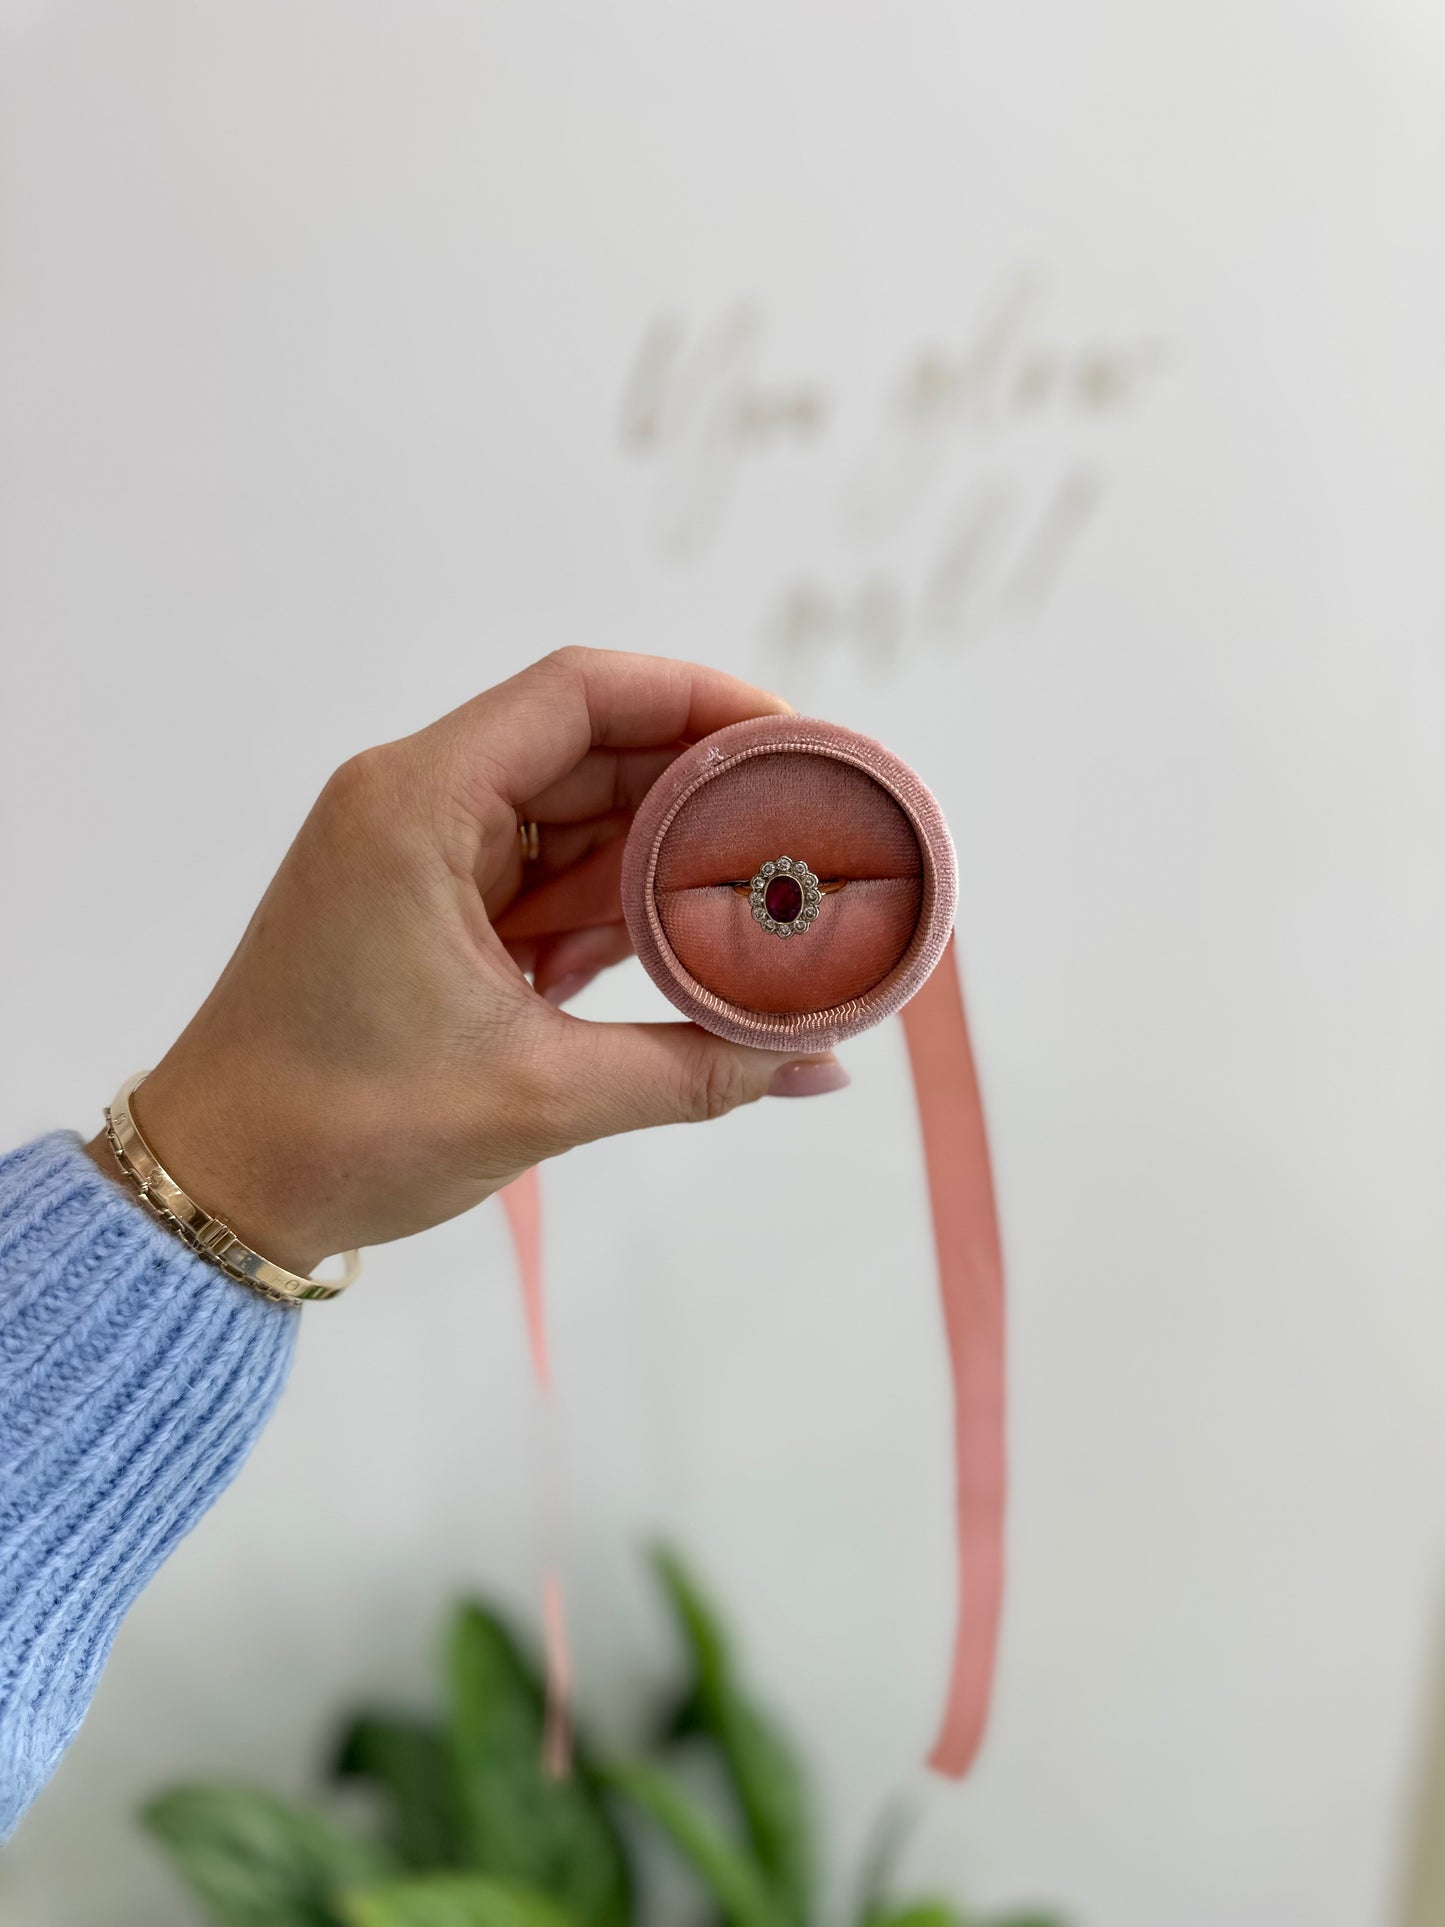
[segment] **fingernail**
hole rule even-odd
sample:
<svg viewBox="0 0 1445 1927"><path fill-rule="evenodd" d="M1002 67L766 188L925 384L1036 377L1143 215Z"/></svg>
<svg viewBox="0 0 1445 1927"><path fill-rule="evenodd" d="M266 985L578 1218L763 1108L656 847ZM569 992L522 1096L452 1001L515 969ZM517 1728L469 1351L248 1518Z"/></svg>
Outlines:
<svg viewBox="0 0 1445 1927"><path fill-rule="evenodd" d="M551 984L541 993L545 1000L556 1006L560 1006L576 995L601 972L595 969L578 971L564 975Z"/></svg>
<svg viewBox="0 0 1445 1927"><path fill-rule="evenodd" d="M829 1093L846 1087L852 1082L849 1073L835 1057L800 1061L785 1065L775 1074L767 1095L781 1097L804 1097Z"/></svg>

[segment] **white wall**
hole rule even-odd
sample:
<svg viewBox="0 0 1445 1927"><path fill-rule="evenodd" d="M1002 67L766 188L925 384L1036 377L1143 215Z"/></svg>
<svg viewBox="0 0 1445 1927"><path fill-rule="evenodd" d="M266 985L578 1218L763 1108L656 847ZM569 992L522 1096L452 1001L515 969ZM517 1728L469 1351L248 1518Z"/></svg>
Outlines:
<svg viewBox="0 0 1445 1927"><path fill-rule="evenodd" d="M158 1054L205 990L319 782L349 750L406 730L563 640L719 660L886 740L921 768L950 811L963 865L961 935L990 1106L1012 1281L1013 1577L995 1731L971 1782L928 1790L913 1870L986 1901L1056 1899L1090 1927L1354 1927L1399 1919L1445 1565L1441 828L1445 269L1439 219L1445 31L1423 0L1015 0L1012 6L374 0L25 0L0 42L0 483L5 491L0 719L0 1133L93 1124L119 1077ZM585 1696L613 1738L665 1663L635 1549L657 1527L680 1534L731 1599L755 1665L819 1760L840 1873L885 1794L911 1781L938 1703L949 1616L945 1391L906 1069L893 1027L852 1046L848 1096L586 1151L547 1171L556 1338L572 1448L574 1609ZM131 1615L82 1738L0 1868L9 1927L183 1921L186 1910L130 1826L133 1803L164 1778L220 1769L305 1784L333 1717L362 1688L422 1693L441 1604L468 1582L529 1602L536 1575L534 1419L500 1214L491 1209L375 1258L353 1302L308 1313L292 1389L249 1468ZM672 405L667 449L637 446L638 353L670 317L696 383L741 378L803 408L802 426L741 449ZM777 1274L732 1225L782 1168L817 1201L816 1260ZM930 345L947 354L960 406L937 440L883 445L887 397ZM635 966L584 999L584 1015L659 1008Z"/></svg>

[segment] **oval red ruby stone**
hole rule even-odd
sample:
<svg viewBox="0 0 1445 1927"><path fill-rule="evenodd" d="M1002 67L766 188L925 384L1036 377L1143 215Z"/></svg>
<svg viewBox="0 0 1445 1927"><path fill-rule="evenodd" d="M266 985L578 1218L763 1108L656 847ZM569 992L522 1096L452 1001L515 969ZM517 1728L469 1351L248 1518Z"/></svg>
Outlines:
<svg viewBox="0 0 1445 1927"><path fill-rule="evenodd" d="M770 879L765 892L764 901L769 917L780 923L792 923L803 907L803 891L798 882L790 875L776 874Z"/></svg>

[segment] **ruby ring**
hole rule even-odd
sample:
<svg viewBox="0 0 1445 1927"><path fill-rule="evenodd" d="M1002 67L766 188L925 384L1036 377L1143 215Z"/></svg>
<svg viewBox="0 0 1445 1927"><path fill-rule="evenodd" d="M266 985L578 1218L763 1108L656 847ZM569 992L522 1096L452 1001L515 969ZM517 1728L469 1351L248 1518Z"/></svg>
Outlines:
<svg viewBox="0 0 1445 1927"><path fill-rule="evenodd" d="M818 915L823 895L843 889L846 879L821 880L805 861L785 856L763 862L750 882L733 884L735 892L749 895L752 917L765 932L784 938L806 933Z"/></svg>

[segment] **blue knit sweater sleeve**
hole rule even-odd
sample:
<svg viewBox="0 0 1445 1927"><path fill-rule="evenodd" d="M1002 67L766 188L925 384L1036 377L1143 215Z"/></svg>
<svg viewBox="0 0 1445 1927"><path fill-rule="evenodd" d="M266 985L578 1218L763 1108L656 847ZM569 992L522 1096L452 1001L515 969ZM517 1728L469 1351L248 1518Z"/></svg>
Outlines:
<svg viewBox="0 0 1445 1927"><path fill-rule="evenodd" d="M6 1837L55 1766L83 1717L122 1616L152 1574L233 1477L276 1403L289 1361L299 1315L234 1284L182 1245L91 1163L74 1135L56 1133L0 1158L0 1840Z"/></svg>

